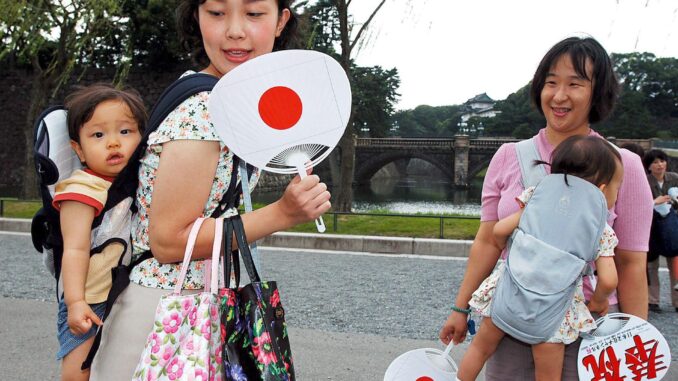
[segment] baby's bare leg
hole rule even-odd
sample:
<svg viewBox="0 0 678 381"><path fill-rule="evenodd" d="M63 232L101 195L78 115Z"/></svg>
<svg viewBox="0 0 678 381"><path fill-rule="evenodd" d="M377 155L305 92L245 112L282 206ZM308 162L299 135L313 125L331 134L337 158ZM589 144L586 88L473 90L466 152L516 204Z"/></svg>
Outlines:
<svg viewBox="0 0 678 381"><path fill-rule="evenodd" d="M81 370L81 366L87 356L94 341L95 337L90 337L90 338L74 349L62 359L61 380L64 381L88 381L90 372L89 369Z"/></svg>
<svg viewBox="0 0 678 381"><path fill-rule="evenodd" d="M484 318L481 323L480 329L467 350L462 360L457 377L462 381L474 381L482 369L486 361L495 351L499 343L506 334L495 326L490 318Z"/></svg>
<svg viewBox="0 0 678 381"><path fill-rule="evenodd" d="M535 365L535 377L536 381L561 381L562 373L563 366L565 345L561 343L542 343L531 346Z"/></svg>

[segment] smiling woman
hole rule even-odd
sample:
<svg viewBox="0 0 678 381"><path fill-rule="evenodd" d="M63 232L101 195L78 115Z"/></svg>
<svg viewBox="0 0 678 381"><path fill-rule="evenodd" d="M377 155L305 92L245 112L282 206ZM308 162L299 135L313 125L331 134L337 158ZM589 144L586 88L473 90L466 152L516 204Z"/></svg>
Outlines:
<svg viewBox="0 0 678 381"><path fill-rule="evenodd" d="M249 179L238 176L238 160L228 146L229 142L220 141L207 108L211 92L204 91L184 99L163 121L148 139L148 146L139 163L139 185L136 195L137 213L132 223L133 260L141 260L130 273L130 284L118 297L105 323L99 351L92 364L92 380L131 380L148 334L154 323L154 312L160 298L179 283L183 293L194 293L204 288L203 268L205 259L211 257L217 215L231 216L237 213L235 198L238 181L248 181L251 190L256 185L259 171L254 171ZM291 0L181 0L177 12L178 27L184 47L191 51L205 74L220 78L242 63L275 50L286 48L296 27L296 19L290 9ZM330 208L330 194L317 176L311 175L302 180L298 177L291 181L281 198L268 205L241 216L247 238L252 241L316 218ZM197 217L206 217L197 235L196 244L183 278L181 263L189 234Z"/></svg>
<svg viewBox="0 0 678 381"><path fill-rule="evenodd" d="M531 140L541 159L549 163L553 151L562 141L571 136L600 136L590 128L590 124L605 119L613 108L618 88L611 61L604 48L593 38L572 37L559 42L550 49L540 62L532 80L531 96L536 107L546 118L546 126ZM462 311L468 308L471 295L491 272L498 258L504 253L495 240L492 232L497 221L518 211L519 207L515 199L524 190L514 142L501 146L492 159L483 184L481 223L473 243L464 279L458 291L453 310L439 333L441 340L446 343L450 341L460 342L465 338L467 317ZM610 210L608 224L612 226L619 240L614 259L619 274L618 297L612 296L609 301L611 308L619 308L624 312L647 318L647 283L644 269L652 209L652 198L639 156L622 149L623 179L616 202ZM530 346L505 336L486 365L486 377L487 381L515 379L518 374L525 380L534 380L534 364ZM577 380L576 356L578 344L566 346L563 374L563 380ZM584 295L590 299L592 292L590 284L584 282ZM548 173L551 168L544 166Z"/></svg>

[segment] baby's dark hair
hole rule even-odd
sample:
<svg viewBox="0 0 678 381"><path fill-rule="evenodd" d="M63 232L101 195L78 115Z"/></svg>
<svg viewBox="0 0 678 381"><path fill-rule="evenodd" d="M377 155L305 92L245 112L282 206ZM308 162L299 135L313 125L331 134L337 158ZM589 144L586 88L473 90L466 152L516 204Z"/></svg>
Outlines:
<svg viewBox="0 0 678 381"><path fill-rule="evenodd" d="M568 137L556 147L551 156L551 161L550 165L552 174L560 173L565 174L565 181L567 184L567 175L572 175L583 179L597 186L610 183L616 172L618 165L621 165L621 155L613 146L602 138L591 136L577 136ZM545 162L536 160L534 164L549 164Z"/></svg>
<svg viewBox="0 0 678 381"><path fill-rule="evenodd" d="M67 124L70 139L79 143L79 132L85 123L89 121L92 117L96 108L100 103L111 100L118 100L124 102L129 108L140 132L143 132L148 117L144 103L139 93L135 90L131 88L117 89L109 84L103 83L99 83L88 86L79 87L65 98L65 106L67 110Z"/></svg>

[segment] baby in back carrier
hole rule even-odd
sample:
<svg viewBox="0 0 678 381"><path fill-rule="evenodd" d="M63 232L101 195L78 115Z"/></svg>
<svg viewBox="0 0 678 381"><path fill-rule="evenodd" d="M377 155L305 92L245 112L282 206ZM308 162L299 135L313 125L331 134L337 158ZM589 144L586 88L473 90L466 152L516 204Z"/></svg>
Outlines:
<svg viewBox="0 0 678 381"><path fill-rule="evenodd" d="M67 119L70 143L85 168L73 172L70 177L60 182L56 186L53 203L59 214L63 243L60 280L63 284L63 295L59 295L59 308L57 325L60 347L56 358L62 361L62 379L73 380L88 380L89 370L81 370L81 366L92 345L97 328L101 324L112 280L111 271L129 249L131 197L108 210L104 210L112 182L126 165L140 141L146 117L143 101L136 91L120 90L104 84L89 86L76 91L66 99ZM95 217L104 212L101 224L93 228Z"/></svg>
<svg viewBox="0 0 678 381"><path fill-rule="evenodd" d="M457 377L462 381L474 380L503 337L507 334L532 345L536 380L561 380L565 345L576 341L580 332L588 332L596 328L591 312L607 314L609 295L616 289L617 277L613 257L617 239L613 230L607 223L607 210L615 204L623 175L621 157L615 148L601 138L593 137L573 136L560 143L553 153L550 164L537 160L534 165L551 165L551 175L546 176L535 186L526 188L516 200L521 206L520 211L496 222L493 231L496 242L501 249L508 244L508 255L505 263L501 263L473 294L469 306L483 317L480 329L463 358ZM595 261L598 279L592 299L586 305L582 288L582 276L591 273L590 264Z"/></svg>

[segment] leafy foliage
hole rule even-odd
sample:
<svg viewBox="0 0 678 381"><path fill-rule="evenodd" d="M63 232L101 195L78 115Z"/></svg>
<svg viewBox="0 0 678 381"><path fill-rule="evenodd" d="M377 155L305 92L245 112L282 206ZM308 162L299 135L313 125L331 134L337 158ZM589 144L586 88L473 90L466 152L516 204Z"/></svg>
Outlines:
<svg viewBox="0 0 678 381"><path fill-rule="evenodd" d="M396 91L399 85L399 79L396 67L386 71L381 66L366 67L352 66L352 79L353 105L356 111L353 124L355 128L364 128L370 137L384 137L388 135L390 127L390 117L394 110L394 104L398 95Z"/></svg>
<svg viewBox="0 0 678 381"><path fill-rule="evenodd" d="M354 133L360 136L379 137L387 136L390 128L390 120L398 95L397 90L400 84L397 68L385 69L380 66L363 67L350 60L350 75L353 97L352 101L354 114L353 123ZM335 0L321 0L305 7L300 15L302 39L305 43L306 48L322 52L340 60L342 55L338 51L340 39L340 31L339 12Z"/></svg>
<svg viewBox="0 0 678 381"><path fill-rule="evenodd" d="M391 119L391 123L395 128L394 134L405 137L451 137L457 132L461 114L461 106L437 106L421 105L411 110L396 111Z"/></svg>
<svg viewBox="0 0 678 381"><path fill-rule="evenodd" d="M594 126L602 135L620 138L645 138L660 137L665 139L678 138L678 58L659 58L650 53L630 53L628 54L612 54L616 72L621 82L622 90L616 107L609 119ZM470 118L469 124L482 122L487 136L512 136L518 138L526 138L533 135L545 125L545 119L530 102L529 83L503 100L497 102L494 108L502 113L492 118ZM399 111L394 115L393 123L399 127L400 136L441 136L440 127L447 116L436 115L428 110L431 106L419 106L412 110ZM456 131L453 124L447 131Z"/></svg>

